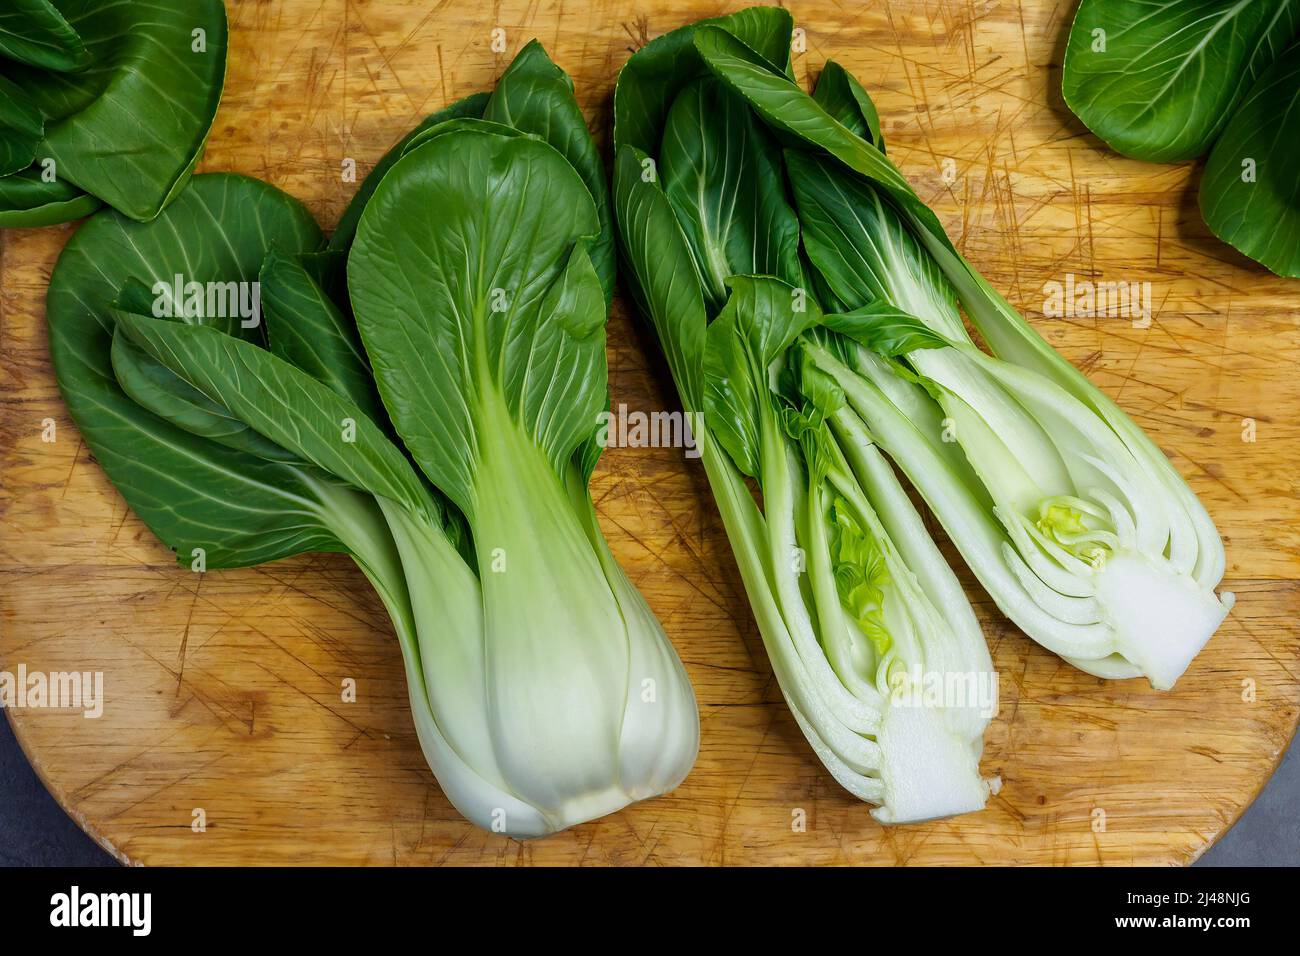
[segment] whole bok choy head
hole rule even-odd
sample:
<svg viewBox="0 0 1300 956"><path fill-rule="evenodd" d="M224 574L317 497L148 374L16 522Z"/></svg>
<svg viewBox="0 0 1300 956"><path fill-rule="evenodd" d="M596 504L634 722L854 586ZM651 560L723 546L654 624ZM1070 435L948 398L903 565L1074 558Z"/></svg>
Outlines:
<svg viewBox="0 0 1300 956"><path fill-rule="evenodd" d="M1209 516L1166 457L1125 414L1053 350L956 251L938 221L886 157L869 101L856 84L846 100L844 71L832 69L810 97L741 36L712 25L696 31L694 45L711 72L785 142L785 173L796 197L799 224L814 283L843 315L825 323L848 338L842 355L813 345L805 355L846 393L848 409L836 417L836 433L845 440L870 432L919 489L998 606L1032 638L1090 673L1115 678L1146 676L1156 689L1170 688L1220 624L1233 599L1213 593L1225 570L1222 544ZM957 306L962 306L993 354L974 347Z"/></svg>
<svg viewBox="0 0 1300 956"><path fill-rule="evenodd" d="M343 551L355 558L386 604L401 642L416 729L427 759L452 803L477 825L517 837L541 836L675 787L694 763L699 724L689 683L658 622L613 559L599 531L586 483L599 451L594 438L605 401L604 290L589 249L601 249L598 201L567 155L595 155L567 79L534 43L522 52L492 95L463 101L423 125L421 143L403 142L361 191L347 231L330 252L302 206L265 184L238 176L201 176L152 224L135 224L109 212L93 219L71 240L52 278L49 305L52 348L61 388L87 441L134 509L185 562L199 554L208 568L250 565L309 550ZM260 273L265 323L233 320L180 290L252 282ZM439 300L434 317L456 321L435 341L408 275L396 270L418 267L424 279L464 295ZM468 438L458 469L440 469L425 436L427 430ZM363 326L359 336L341 270L357 223L350 287ZM494 284L481 295L461 282L485 264ZM395 235L402 246L380 264L370 257ZM564 154L527 128L540 128L568 152ZM398 342L405 353L401 372L391 360ZM438 237L418 234L438 217ZM569 220L550 214L561 200Z"/></svg>
<svg viewBox="0 0 1300 956"><path fill-rule="evenodd" d="M877 805L874 815L883 822L907 822L978 810L991 789L978 772L983 733L997 702L989 654L969 604L883 456L865 431L840 444L832 432L832 416L846 401L832 378L804 361L798 344L821 325L818 293L805 282L796 214L787 198L780 147L746 103L710 74L693 46L694 27L660 37L635 54L621 72L615 94L616 138L615 212L634 296L656 331L686 409L704 413L703 460L774 672L800 728L835 779L856 796ZM784 9L751 9L713 22L787 70L792 23ZM756 481L763 503L757 505L745 477ZM839 92L852 103L848 82Z"/></svg>

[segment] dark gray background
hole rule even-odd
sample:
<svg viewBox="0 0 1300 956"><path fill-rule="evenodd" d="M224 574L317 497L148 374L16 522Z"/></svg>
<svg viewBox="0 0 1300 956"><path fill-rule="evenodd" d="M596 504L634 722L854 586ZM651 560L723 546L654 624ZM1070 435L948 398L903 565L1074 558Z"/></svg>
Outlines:
<svg viewBox="0 0 1300 956"><path fill-rule="evenodd" d="M43 787L18 746L7 720L0 714L0 866L111 866L115 862L72 822ZM1202 857L1198 865L1216 866L1239 865L1300 865L1300 760L1292 746L1274 777L1236 826Z"/></svg>

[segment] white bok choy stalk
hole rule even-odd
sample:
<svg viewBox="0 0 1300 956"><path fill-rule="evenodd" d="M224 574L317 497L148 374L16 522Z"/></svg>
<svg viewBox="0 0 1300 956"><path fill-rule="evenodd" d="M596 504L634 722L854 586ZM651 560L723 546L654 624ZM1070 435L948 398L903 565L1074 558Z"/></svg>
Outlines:
<svg viewBox="0 0 1300 956"><path fill-rule="evenodd" d="M803 288L797 220L784 194L779 149L743 102L708 75L692 44L694 26L661 37L634 54L621 73L615 92L615 215L633 297L655 330L685 407L705 429L695 437L769 658L790 709L813 749L841 786L872 805L881 822L902 823L978 810L991 789L978 770L983 733L996 704L996 685L988 652L968 601L884 459L869 438L841 447L828 430L828 414L844 399L830 378L802 361L792 344L821 319L815 295ZM750 9L714 22L742 36L772 61L789 65L790 17L784 9ZM803 399L799 386L818 387L816 402ZM746 480L757 482L761 506Z"/></svg>
<svg viewBox="0 0 1300 956"><path fill-rule="evenodd" d="M916 485L999 607L1031 637L1089 673L1111 678L1145 676L1158 690L1171 687L1223 620L1234 598L1214 594L1224 570L1223 546L1208 515L1165 456L1116 406L1055 352L955 250L939 223L884 154L878 128L842 123L823 97L809 96L734 35L712 26L697 32L694 44L711 71L786 140L786 171L796 197L802 239L817 283L846 315L827 322L858 344L845 363L824 350L809 349L811 360L843 388L853 413L837 416L837 434L852 434L854 414ZM960 303L994 354L976 349L962 324Z"/></svg>

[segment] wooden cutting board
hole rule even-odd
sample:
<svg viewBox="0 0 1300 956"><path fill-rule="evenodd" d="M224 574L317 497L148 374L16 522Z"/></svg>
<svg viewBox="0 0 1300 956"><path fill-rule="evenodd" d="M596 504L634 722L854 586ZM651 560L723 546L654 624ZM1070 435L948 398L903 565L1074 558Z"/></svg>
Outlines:
<svg viewBox="0 0 1300 956"><path fill-rule="evenodd" d="M657 611L685 661L700 701L703 745L696 769L676 792L539 842L519 843L472 828L446 802L423 761L411 724L397 647L381 607L361 575L342 557L309 556L258 569L197 575L181 568L126 507L87 452L58 395L47 357L43 291L69 227L4 233L0 269L0 671L103 671L107 701L102 719L37 708L7 712L33 765L69 814L120 860L153 864L901 864L1189 863L1233 823L1274 769L1298 721L1300 378L1299 284L1274 278L1213 239L1196 214L1197 166L1144 166L1112 155L1066 111L1059 94L1061 54L1074 4L1063 0L914 0L853 4L812 0L791 5L805 42L794 63L803 82L833 56L858 75L877 99L893 156L975 265L1159 442L1207 505L1224 536L1237 608L1173 692L1158 695L1141 682L1102 683L1067 666L1009 626L959 563L1001 672L1002 711L989 731L983 766L1004 784L983 813L926 825L884 830L824 772L786 710L767 662L701 469L671 449L610 449L593 483L603 526L619 558ZM517 49L536 35L574 80L592 126L607 145L614 75L633 49L676 26L741 6L692 0L508 1L478 5L422 0L228 0L232 32L227 88L202 167L258 175L301 198L329 228L356 187L339 176L347 157L365 171L408 127L444 103L491 85ZM621 303L609 327L612 397L635 411L677 407L664 367ZM1148 329L1125 318L1044 318L1045 285L1067 279L1150 282L1154 317ZM356 680L357 701L342 701L342 682Z"/></svg>

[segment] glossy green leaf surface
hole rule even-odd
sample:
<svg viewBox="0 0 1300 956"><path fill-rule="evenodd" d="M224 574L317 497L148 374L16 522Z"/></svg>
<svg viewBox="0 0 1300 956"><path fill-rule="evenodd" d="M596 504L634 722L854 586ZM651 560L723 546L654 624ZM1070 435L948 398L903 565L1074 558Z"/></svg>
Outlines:
<svg viewBox="0 0 1300 956"><path fill-rule="evenodd" d="M342 277L346 255L336 251L292 256L273 248L260 269L261 300L270 351L306 372L358 405L368 418L380 424L387 421L355 323L340 303L347 303L347 292Z"/></svg>
<svg viewBox="0 0 1300 956"><path fill-rule="evenodd" d="M78 73L51 73L15 64L3 70L23 90L45 118L45 136L38 155L54 159L59 177L98 197L134 220L150 220L182 189L202 151L222 93L227 52L227 27L223 0L191 0L185 4L101 3L96 0L66 0L60 10L84 41L92 63Z"/></svg>
<svg viewBox="0 0 1300 956"><path fill-rule="evenodd" d="M449 120L465 117L480 117L489 97L489 93L479 92L466 97L430 115L396 143L379 161L363 181L346 209L329 241L329 249L347 251L352 244L362 213L382 179L402 155L411 141L424 132Z"/></svg>
<svg viewBox="0 0 1300 956"><path fill-rule="evenodd" d="M113 312L120 328L141 349L262 435L358 489L382 496L431 521L437 512L405 456L358 406L315 378L258 345L235 338L209 326L179 323L118 311Z"/></svg>
<svg viewBox="0 0 1300 956"><path fill-rule="evenodd" d="M1254 81L1300 30L1300 0L1082 0L1074 19L1064 59L1062 90L1067 105L1096 135L1122 154L1155 163L1192 159L1206 152Z"/></svg>
<svg viewBox="0 0 1300 956"><path fill-rule="evenodd" d="M759 57L779 70L789 71L791 37L793 21L788 11L777 7L750 7L735 13L682 27L652 41L636 53L620 72L614 98L616 150L629 144L651 155L657 155L668 111L680 90L687 84L704 73L704 67L694 49L693 40L696 30L708 25L716 25L748 46Z"/></svg>
<svg viewBox="0 0 1300 956"><path fill-rule="evenodd" d="M101 201L64 181L54 180L46 183L40 168L34 167L0 178L0 228L37 228L71 221L91 214L103 205Z"/></svg>
<svg viewBox="0 0 1300 956"><path fill-rule="evenodd" d="M586 243L599 233L599 220L589 190L573 167L552 147L536 139L463 130L430 140L401 158L384 179L366 207L349 260L349 286L359 328L386 407L399 434L428 477L474 522L481 425L503 411L542 451L558 476L580 444L589 436L606 401L603 289L586 252Z"/></svg>
<svg viewBox="0 0 1300 956"><path fill-rule="evenodd" d="M4 10L0 10L0 58L13 60L40 68L64 72L82 69L90 63L90 55L77 32L50 0L7 0Z"/></svg>
<svg viewBox="0 0 1300 956"><path fill-rule="evenodd" d="M619 150L615 166L614 189L616 221L627 262L623 277L642 313L650 319L687 410L703 411L703 353L707 320L703 289L691 250L668 198L659 184L653 160L636 147L627 144Z"/></svg>
<svg viewBox="0 0 1300 956"><path fill-rule="evenodd" d="M857 172L874 180L930 229L942 235L943 231L936 217L915 195L907 181L884 153L841 123L821 104L785 75L773 69L737 38L724 30L712 27L701 27L693 35L696 49L715 75L746 100L769 125L795 142L802 142L827 152Z"/></svg>
<svg viewBox="0 0 1300 956"><path fill-rule="evenodd" d="M799 225L787 200L780 165L780 151L744 101L712 77L704 77L683 88L668 113L659 160L664 190L688 239L699 275L703 278L709 312L716 315L727 298L726 280L733 275L772 275L792 284L799 284Z"/></svg>
<svg viewBox="0 0 1300 956"><path fill-rule="evenodd" d="M796 197L805 251L838 301L855 311L876 302L900 303L946 319L945 333L957 340L965 338L954 293L935 260L925 249L906 218L898 214L891 202L877 187L829 157L793 151L787 152L787 171Z"/></svg>
<svg viewBox="0 0 1300 956"><path fill-rule="evenodd" d="M460 131L478 132L484 134L511 137L533 136L510 125L478 117L457 117L420 131L409 139L402 151L403 155L413 152L421 146L441 136ZM542 139L538 135L534 139Z"/></svg>
<svg viewBox="0 0 1300 956"><path fill-rule="evenodd" d="M144 409L188 432L269 461L297 462L299 457L264 437L230 412L225 406L209 398L169 368L159 363L124 333L120 324L114 333L111 349L112 368L119 385L128 396ZM114 309L114 315L120 314L121 309Z"/></svg>
<svg viewBox="0 0 1300 956"><path fill-rule="evenodd" d="M856 78L842 66L834 61L828 61L819 76L813 95L814 99L838 122L884 152L885 145L877 110L869 95Z"/></svg>
<svg viewBox="0 0 1300 956"><path fill-rule="evenodd" d="M158 294L180 276L192 282L253 282L270 246L303 252L318 248L323 238L309 213L296 200L266 184L233 174L196 176L173 204L155 221L141 224L107 209L86 223L68 242L52 274L47 304L51 354L59 387L86 444L135 512L188 564L193 548L203 548L209 568L253 565L308 550L337 550L342 546L320 520L316 477L295 466L267 461L194 434L143 409L120 387L113 366L112 349L115 327L110 305L131 278Z"/></svg>
<svg viewBox="0 0 1300 956"><path fill-rule="evenodd" d="M28 168L34 162L44 129L43 117L31 101L18 86L0 75L0 177L4 177Z"/></svg>
<svg viewBox="0 0 1300 956"><path fill-rule="evenodd" d="M533 39L520 52L503 75L483 111L483 119L500 123L543 139L563 155L580 175L591 193L599 218L600 230L587 251L601 280L607 303L612 298L616 269L612 219L605 168L575 97L571 79L552 62L539 42Z"/></svg>
<svg viewBox="0 0 1300 956"><path fill-rule="evenodd" d="M705 413L712 433L721 443L738 467L749 476L760 477L763 438L760 426L763 417L776 414L769 369L801 333L821 320L821 312L799 289L777 279L763 276L734 276L729 281L731 294L724 308L708 329L704 361L705 387Z"/></svg>
<svg viewBox="0 0 1300 956"><path fill-rule="evenodd" d="M1236 111L1212 150L1200 186L1200 208L1207 224L1217 236L1279 275L1300 279L1300 173L1297 169L1297 148L1300 144L1300 42L1260 77L1259 81Z"/></svg>
<svg viewBox="0 0 1300 956"><path fill-rule="evenodd" d="M823 325L860 343L880 356L887 358L901 356L918 349L943 348L951 344L918 318L884 302L877 302L851 312L826 316Z"/></svg>

